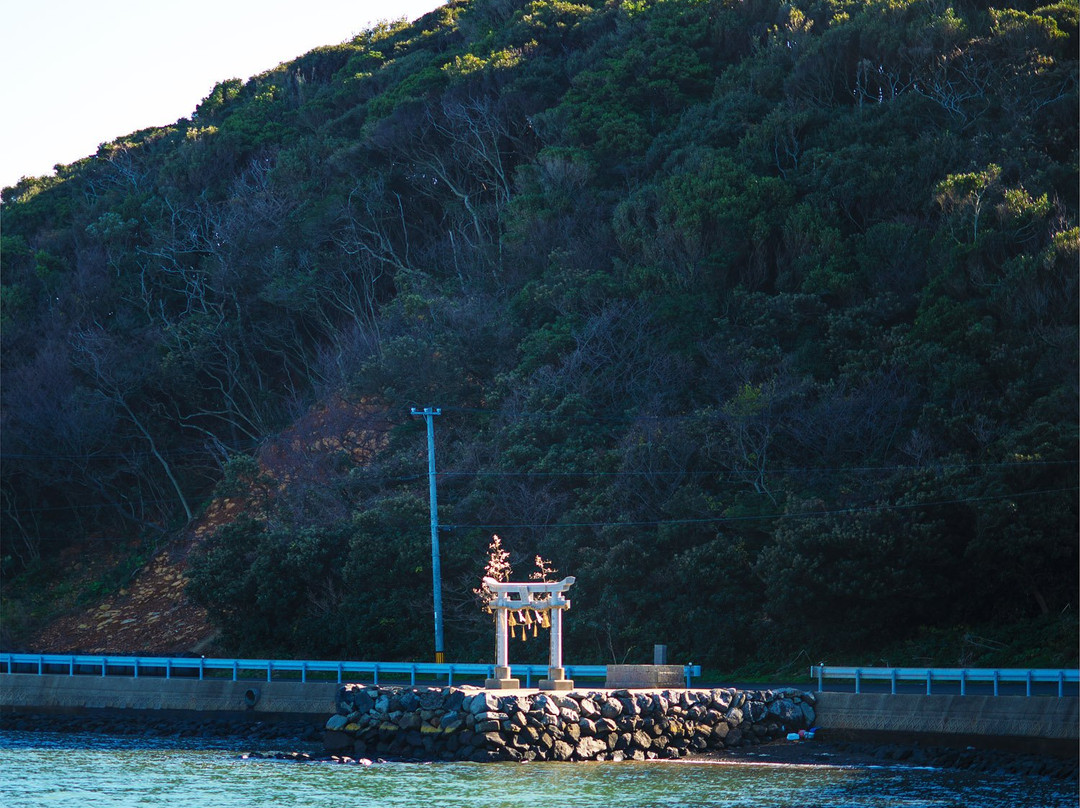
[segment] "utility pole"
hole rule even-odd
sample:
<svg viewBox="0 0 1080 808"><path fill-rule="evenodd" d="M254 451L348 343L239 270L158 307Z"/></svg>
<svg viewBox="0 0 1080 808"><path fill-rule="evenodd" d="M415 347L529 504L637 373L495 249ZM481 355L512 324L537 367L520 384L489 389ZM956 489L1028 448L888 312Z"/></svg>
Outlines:
<svg viewBox="0 0 1080 808"><path fill-rule="evenodd" d="M443 615L441 585L441 571L438 526L433 416L441 415L441 410L428 407L422 410L412 408L411 412L413 416L425 416L427 433L429 477L429 491L433 589L435 648L435 663L445 663L443 637Z"/></svg>

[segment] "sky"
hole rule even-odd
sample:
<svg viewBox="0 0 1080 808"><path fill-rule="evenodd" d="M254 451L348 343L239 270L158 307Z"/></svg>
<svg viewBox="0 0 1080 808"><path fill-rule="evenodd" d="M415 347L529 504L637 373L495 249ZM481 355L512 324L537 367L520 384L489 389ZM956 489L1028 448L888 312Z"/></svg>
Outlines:
<svg viewBox="0 0 1080 808"><path fill-rule="evenodd" d="M68 164L95 153L99 145L141 129L169 124L189 116L217 82L233 78L247 79L320 46L338 44L384 20L414 19L443 4L444 0L148 0L0 0L0 187L11 186L24 176L51 175L56 164Z"/></svg>

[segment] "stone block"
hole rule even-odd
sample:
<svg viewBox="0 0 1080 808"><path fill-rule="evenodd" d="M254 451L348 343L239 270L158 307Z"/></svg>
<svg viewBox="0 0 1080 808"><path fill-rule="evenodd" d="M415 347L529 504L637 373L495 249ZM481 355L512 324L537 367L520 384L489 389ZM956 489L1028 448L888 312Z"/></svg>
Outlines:
<svg viewBox="0 0 1080 808"><path fill-rule="evenodd" d="M685 686L684 666L676 665L607 665L605 688L613 689L648 689L681 688Z"/></svg>

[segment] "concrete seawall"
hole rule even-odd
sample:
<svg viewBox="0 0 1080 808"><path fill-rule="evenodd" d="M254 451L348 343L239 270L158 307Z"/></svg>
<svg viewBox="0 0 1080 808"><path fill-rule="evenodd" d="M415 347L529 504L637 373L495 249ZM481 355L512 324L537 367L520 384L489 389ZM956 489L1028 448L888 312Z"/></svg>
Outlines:
<svg viewBox="0 0 1080 808"><path fill-rule="evenodd" d="M338 685L334 682L248 681L149 677L141 678L13 674L0 674L0 710L27 712L74 712L87 709L142 710L214 714L244 714L250 717L268 718L285 717L323 721L335 711Z"/></svg>
<svg viewBox="0 0 1080 808"><path fill-rule="evenodd" d="M817 722L824 738L876 741L889 741L958 746L976 746L1061 755L1075 755L1080 744L1080 699L1073 697L980 696L891 694L856 694L825 691L817 693Z"/></svg>
<svg viewBox="0 0 1080 808"><path fill-rule="evenodd" d="M816 694L816 726L822 730L822 737L948 745L970 745L1075 755L1080 744L1080 698L1056 697L858 694L825 691ZM300 719L321 724L338 710L338 685L333 682L312 682L130 677L0 674L0 711L30 713L76 713L86 710L154 711L209 716L241 715L259 720Z"/></svg>

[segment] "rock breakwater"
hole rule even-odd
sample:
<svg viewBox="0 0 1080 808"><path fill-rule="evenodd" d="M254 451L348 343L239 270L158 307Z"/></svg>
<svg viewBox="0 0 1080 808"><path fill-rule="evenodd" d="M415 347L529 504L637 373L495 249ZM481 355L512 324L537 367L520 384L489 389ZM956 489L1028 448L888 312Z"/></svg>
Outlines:
<svg viewBox="0 0 1080 808"><path fill-rule="evenodd" d="M371 686L351 684L339 688L336 713L326 722L325 749L361 757L375 755L428 760L513 761L655 760L679 758L711 750L761 744L814 725L814 694L794 689L750 691L730 689L573 691L564 693L500 692L468 687L424 688Z"/></svg>

